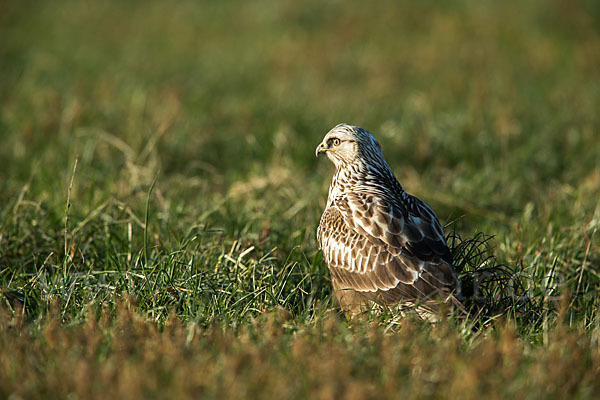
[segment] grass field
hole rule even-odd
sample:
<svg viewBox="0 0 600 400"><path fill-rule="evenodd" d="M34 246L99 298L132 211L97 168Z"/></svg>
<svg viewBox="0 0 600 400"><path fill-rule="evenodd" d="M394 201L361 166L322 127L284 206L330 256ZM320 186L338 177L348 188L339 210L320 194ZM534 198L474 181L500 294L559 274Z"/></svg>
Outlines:
<svg viewBox="0 0 600 400"><path fill-rule="evenodd" d="M0 398L459 398L597 398L600 394L600 11L595 1L551 1L361 2L227 1L221 2L99 1L62 0L49 2L1 1L0 23ZM315 233L333 171L330 162L314 158L314 149L328 130L341 121L368 128L381 143L388 162L407 191L428 201L446 226L458 269L472 282L491 270L481 287L490 312L464 320L451 317L435 325L385 312L348 322L333 304L327 268L317 250Z"/></svg>

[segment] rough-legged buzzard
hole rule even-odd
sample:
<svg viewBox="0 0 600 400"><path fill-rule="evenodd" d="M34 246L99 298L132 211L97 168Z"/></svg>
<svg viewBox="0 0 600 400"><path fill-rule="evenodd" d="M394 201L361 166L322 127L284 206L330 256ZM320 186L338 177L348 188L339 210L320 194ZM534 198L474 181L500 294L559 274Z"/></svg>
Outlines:
<svg viewBox="0 0 600 400"><path fill-rule="evenodd" d="M447 246L442 227L434 211L423 201L406 193L394 176L385 160L379 144L369 132L359 127L341 124L330 130L316 150L316 156L324 152L336 167L329 191L327 205L322 215L317 233L319 245L330 271L334 292L341 307L353 315L367 309L374 303L386 306L399 305L416 305L420 315L424 313L430 317L438 308L441 301L460 306L460 288L452 263L452 256Z"/></svg>

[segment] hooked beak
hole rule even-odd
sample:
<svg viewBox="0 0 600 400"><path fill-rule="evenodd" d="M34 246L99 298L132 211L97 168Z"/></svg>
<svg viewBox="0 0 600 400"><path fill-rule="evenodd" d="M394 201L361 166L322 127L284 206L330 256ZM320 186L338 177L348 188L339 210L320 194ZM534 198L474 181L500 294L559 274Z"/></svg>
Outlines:
<svg viewBox="0 0 600 400"><path fill-rule="evenodd" d="M319 154L324 153L328 151L335 151L332 149L330 149L326 147L325 146L323 143L320 143L317 147L315 151L315 155L317 158Z"/></svg>

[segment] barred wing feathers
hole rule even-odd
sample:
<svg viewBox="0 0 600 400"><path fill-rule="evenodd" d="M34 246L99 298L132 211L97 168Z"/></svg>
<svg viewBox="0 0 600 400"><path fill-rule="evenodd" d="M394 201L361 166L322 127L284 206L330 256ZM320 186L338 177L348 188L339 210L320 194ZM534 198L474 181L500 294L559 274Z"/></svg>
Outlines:
<svg viewBox="0 0 600 400"><path fill-rule="evenodd" d="M388 303L401 301L422 300L439 295L446 298L458 286L451 264L451 256L445 242L442 229L436 216L426 204L418 199L407 195L406 201L387 201L382 198L366 192L350 192L337 197L324 212L319 226L318 240L334 281L340 289L352 289L372 300Z"/></svg>

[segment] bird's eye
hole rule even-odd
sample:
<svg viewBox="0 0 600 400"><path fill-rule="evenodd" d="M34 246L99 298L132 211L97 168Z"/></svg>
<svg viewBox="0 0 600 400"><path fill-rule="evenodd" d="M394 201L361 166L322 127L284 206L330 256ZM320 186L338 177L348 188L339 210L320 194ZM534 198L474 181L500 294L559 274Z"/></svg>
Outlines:
<svg viewBox="0 0 600 400"><path fill-rule="evenodd" d="M338 138L334 138L332 141L332 144L335 146L339 146L340 144L340 140Z"/></svg>

